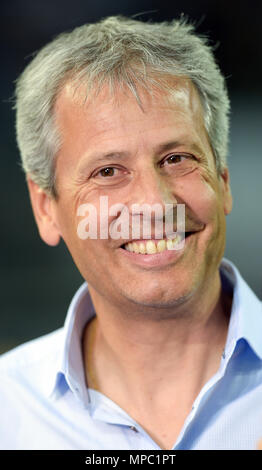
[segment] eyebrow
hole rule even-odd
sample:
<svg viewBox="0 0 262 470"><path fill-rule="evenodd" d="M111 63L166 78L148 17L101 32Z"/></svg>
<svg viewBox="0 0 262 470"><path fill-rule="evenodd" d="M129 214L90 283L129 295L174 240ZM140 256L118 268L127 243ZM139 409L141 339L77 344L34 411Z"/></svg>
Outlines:
<svg viewBox="0 0 262 470"><path fill-rule="evenodd" d="M90 163L103 161L105 160L114 158L121 159L127 158L130 154L129 152L121 151L111 151L111 152L103 154L101 153L95 153L89 156L87 160L87 163Z"/></svg>
<svg viewBox="0 0 262 470"><path fill-rule="evenodd" d="M181 146L186 146L190 151L195 152L198 154L203 155L203 149L195 142L190 142L184 137L179 140L173 141L172 141L158 145L155 150L156 153L162 153L162 152L171 150Z"/></svg>

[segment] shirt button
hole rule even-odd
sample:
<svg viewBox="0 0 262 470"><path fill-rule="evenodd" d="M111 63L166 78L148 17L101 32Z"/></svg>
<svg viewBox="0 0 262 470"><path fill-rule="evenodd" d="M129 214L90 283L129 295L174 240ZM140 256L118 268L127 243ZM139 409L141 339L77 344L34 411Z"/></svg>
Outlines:
<svg viewBox="0 0 262 470"><path fill-rule="evenodd" d="M134 431L134 432L138 433L138 431L136 427L134 426L130 426L130 430Z"/></svg>

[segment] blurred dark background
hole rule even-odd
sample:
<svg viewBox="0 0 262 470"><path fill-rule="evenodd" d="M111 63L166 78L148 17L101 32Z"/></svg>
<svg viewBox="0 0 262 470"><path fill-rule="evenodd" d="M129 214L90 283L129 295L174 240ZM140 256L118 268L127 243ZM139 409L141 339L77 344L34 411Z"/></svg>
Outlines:
<svg viewBox="0 0 262 470"><path fill-rule="evenodd" d="M10 99L14 90L14 81L28 63L30 54L43 46L59 33L87 22L92 22L109 15L121 14L129 16L141 13L138 17L143 20L163 21L172 19L183 13L196 23L198 33L209 35L212 44L216 46L216 58L227 80L232 105L231 122L231 137L229 164L234 202L233 212L228 218L228 230L226 256L236 264L246 280L258 296L262 299L262 253L261 249L262 219L262 159L261 152L262 114L262 91L261 87L262 67L262 37L261 28L262 2L241 2L194 0L171 1L167 0L124 0L120 1L58 0L2 0L1 5L1 86L1 161L1 243L2 249L0 271L1 293L0 353L16 345L49 332L63 324L69 302L76 289L83 281L64 245L54 248L49 247L41 241L32 214L24 177L19 165L19 155L16 144L14 126L15 116Z"/></svg>

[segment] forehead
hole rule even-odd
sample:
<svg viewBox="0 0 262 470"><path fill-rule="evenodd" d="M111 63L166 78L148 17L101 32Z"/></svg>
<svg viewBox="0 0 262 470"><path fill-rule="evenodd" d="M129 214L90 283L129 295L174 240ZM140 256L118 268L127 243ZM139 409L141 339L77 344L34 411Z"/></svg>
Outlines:
<svg viewBox="0 0 262 470"><path fill-rule="evenodd" d="M163 87L160 80L158 85L149 85L147 89L138 85L136 89L136 94L131 92L127 86L116 86L112 91L106 84L97 95L95 89L88 94L87 88L83 83L80 87L70 81L65 84L57 97L55 105L55 112L59 120L64 115L69 115L73 112L77 115L85 115L86 118L94 113L93 119L99 113L104 116L113 109L119 111L124 107L140 107L140 111L146 113L150 108L150 113L157 108L173 108L186 115L189 111L192 116L196 114L203 116L203 109L199 95L194 85L189 79L175 77L163 80Z"/></svg>
<svg viewBox="0 0 262 470"><path fill-rule="evenodd" d="M114 94L110 93L108 87L104 87L97 96L93 93L86 95L86 87L83 85L76 88L71 82L66 83L58 97L55 105L56 119L62 140L62 153L74 153L74 159L97 147L106 148L110 153L111 147L115 145L133 147L134 152L143 146L156 145L162 140L181 137L197 141L203 140L203 135L206 141L202 105L197 91L190 80L182 78L172 79L168 90L157 87L146 90L142 87L138 88L140 104L133 94L127 87L116 89ZM118 150L128 150L123 148Z"/></svg>

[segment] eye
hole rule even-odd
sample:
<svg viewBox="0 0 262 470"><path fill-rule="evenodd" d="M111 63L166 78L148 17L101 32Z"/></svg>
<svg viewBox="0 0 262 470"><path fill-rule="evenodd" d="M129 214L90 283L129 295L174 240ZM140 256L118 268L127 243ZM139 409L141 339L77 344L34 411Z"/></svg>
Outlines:
<svg viewBox="0 0 262 470"><path fill-rule="evenodd" d="M109 177L109 178L115 176L116 176L118 169L114 167L106 167L101 169L93 176L100 176L104 178Z"/></svg>
<svg viewBox="0 0 262 470"><path fill-rule="evenodd" d="M169 155L161 164L162 167L165 164L171 165L172 164L178 164L182 162L182 161L190 158L190 156L189 155L175 154L171 154L173 155Z"/></svg>

